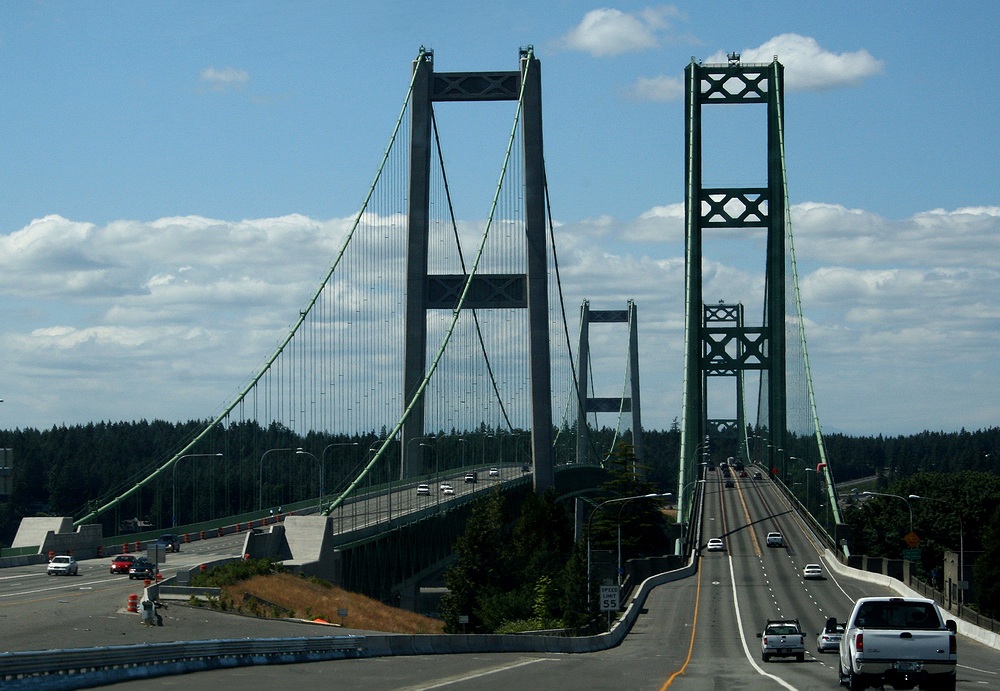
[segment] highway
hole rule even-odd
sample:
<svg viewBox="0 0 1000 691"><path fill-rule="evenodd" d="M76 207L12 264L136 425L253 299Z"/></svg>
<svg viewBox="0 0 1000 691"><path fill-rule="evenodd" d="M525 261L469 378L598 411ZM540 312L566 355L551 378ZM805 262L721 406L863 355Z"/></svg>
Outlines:
<svg viewBox="0 0 1000 691"><path fill-rule="evenodd" d="M414 689L423 688L492 689L528 688L647 689L837 689L836 655L815 652L815 636L828 616L844 619L856 597L891 593L879 587L834 575L824 566L825 580L803 581L800 572L806 563L819 563L820 547L767 480L738 479L736 488L725 489L716 473L708 473L703 538L723 537L728 550L703 554L697 575L655 588L647 601L645 611L622 646L588 655L502 653L360 659L214 671L126 683L118 686L201 689L274 687L329 688L332 682L341 689ZM118 643L191 638L229 638L247 636L303 636L324 633L311 625L260 621L175 606L166 611L164 627L151 629L139 625L134 614L121 614L127 594L137 589L122 576L108 576L106 559L76 578L45 577L38 565L0 572L0 632L18 631L17 637L3 636L19 650L61 646L103 645L118 635ZM757 635L768 618L797 617L808 634L806 661L798 664L793 658L762 663ZM1000 652L960 636L958 689L1000 688ZM198 549L204 546L215 553L229 549L221 538L187 546L172 561L207 559ZM771 530L779 530L787 540L785 548L766 548L763 537ZM60 616L72 608L90 617L60 626Z"/></svg>

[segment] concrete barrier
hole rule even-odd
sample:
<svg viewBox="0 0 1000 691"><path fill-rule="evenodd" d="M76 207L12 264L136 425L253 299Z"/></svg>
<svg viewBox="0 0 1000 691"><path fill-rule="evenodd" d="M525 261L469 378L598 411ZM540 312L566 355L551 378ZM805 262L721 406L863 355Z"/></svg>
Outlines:
<svg viewBox="0 0 1000 691"><path fill-rule="evenodd" d="M891 589L905 597L920 598L926 597L912 589L901 581L884 574L855 568L842 564L830 550L826 549L823 555L829 569L840 575L848 576L862 581L879 585ZM994 633L961 619L955 619L958 633L968 637L992 648L1000 650L1000 634Z"/></svg>

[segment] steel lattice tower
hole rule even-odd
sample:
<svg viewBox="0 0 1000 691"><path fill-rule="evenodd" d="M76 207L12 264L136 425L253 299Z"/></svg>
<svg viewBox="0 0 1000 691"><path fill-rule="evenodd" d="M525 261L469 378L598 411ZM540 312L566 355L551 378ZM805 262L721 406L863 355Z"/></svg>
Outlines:
<svg viewBox="0 0 1000 691"><path fill-rule="evenodd" d="M529 47L520 51L520 71L488 72L434 73L432 52L426 50L414 64L411 122L411 147L410 162L404 362L404 399L410 402L424 377L427 348L427 311L433 309L456 309L467 275L428 275L429 204L432 143L432 102L517 101L522 92L522 138L524 175L526 274L475 275L465 307L471 309L528 309L528 342L530 363L533 478L538 493L555 484L552 457L551 355L549 349L548 294L540 64ZM418 399L402 429L402 478L418 475L423 467L422 447L408 443L424 434L424 404Z"/></svg>
<svg viewBox="0 0 1000 691"><path fill-rule="evenodd" d="M694 459L701 441L710 433L704 379L711 370L723 367L739 372L748 369L761 369L766 386L761 402L767 405L767 422L758 431L768 439L768 463L775 469L775 450L784 447L787 434L785 340L785 182L780 140L783 110L783 67L776 59L769 64L742 64L738 54L731 54L728 64L702 64L692 61L685 69L686 156L685 183L686 271L685 354L680 475L680 490L698 477ZM767 229L766 272L763 325L758 328L734 326L719 330L710 328L703 316L702 277L702 244L704 231L720 229L734 230L760 228ZM712 105L762 105L767 108L767 187L705 188L702 179L702 107ZM680 516L687 516L683 495L679 501Z"/></svg>

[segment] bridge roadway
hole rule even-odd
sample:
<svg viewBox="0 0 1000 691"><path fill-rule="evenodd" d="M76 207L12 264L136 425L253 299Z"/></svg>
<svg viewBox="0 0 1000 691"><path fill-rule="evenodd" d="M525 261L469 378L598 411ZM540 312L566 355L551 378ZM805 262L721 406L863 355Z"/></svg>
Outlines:
<svg viewBox="0 0 1000 691"><path fill-rule="evenodd" d="M824 581L803 581L800 576L804 564L819 561L820 546L768 481L738 480L735 489L725 489L714 472L707 483L703 538L724 537L727 552L704 553L696 576L654 588L634 629L618 648L586 655L505 653L377 658L225 670L131 682L124 687L208 689L269 686L276 688L410 689L442 687L476 689L542 688L631 689L837 689L836 655L815 653L814 636L829 615L844 619L854 599L863 595L892 594L886 589L825 571ZM0 572L0 634L9 651L190 639L317 635L314 625L236 617L176 605L165 610L163 628L142 628L134 614L124 614L124 600L137 586L120 576L109 577L105 561L84 563L83 575L75 579L47 578L35 566ZM808 633L806 661L761 662L757 634L767 618L798 617ZM960 636L958 688L1000 688L1000 652ZM190 544L169 559L176 564L193 563L240 549L234 537ZM786 537L786 548L766 548L763 536L776 529Z"/></svg>

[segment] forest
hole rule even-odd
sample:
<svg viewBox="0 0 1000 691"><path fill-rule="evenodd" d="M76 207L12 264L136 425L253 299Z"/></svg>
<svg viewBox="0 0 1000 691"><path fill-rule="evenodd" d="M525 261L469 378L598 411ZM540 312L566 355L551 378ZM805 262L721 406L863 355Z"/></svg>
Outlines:
<svg viewBox="0 0 1000 691"><path fill-rule="evenodd" d="M977 431L929 432L897 437L826 434L824 438L830 470L837 484L870 477L877 493L922 497L905 503L882 497L860 502L842 492L841 497L852 508L843 514L851 529L855 553L901 557L908 520L922 539L921 567L929 574L945 549L958 550L961 537L966 553L976 558L977 599L983 610L1000 614L1000 590L989 586L1000 581L1000 517L1000 427ZM121 507L100 518L107 536L120 534L123 520L137 518L159 529L172 524L175 496L180 521L187 523L248 512L264 504L286 504L319 496L321 484L329 497L353 478L385 437L385 430L352 436L298 435L279 425L260 430L252 422L217 428L199 443L197 451ZM40 515L82 517L154 471L205 428L204 420L181 423L138 421L0 431L0 448L7 449L12 469L11 494L0 498L0 547L9 546L22 517ZM527 460L529 433L483 429L469 432L450 431L422 437L421 446L430 447L425 462L431 471ZM676 420L669 430L644 430L642 463L653 491L676 491L680 434ZM556 463L572 462L575 452L574 429L556 430ZM614 430L602 429L590 433L592 454L615 447L619 441ZM711 454L719 460L736 453L724 443L712 444ZM390 472L377 468L373 482Z"/></svg>

